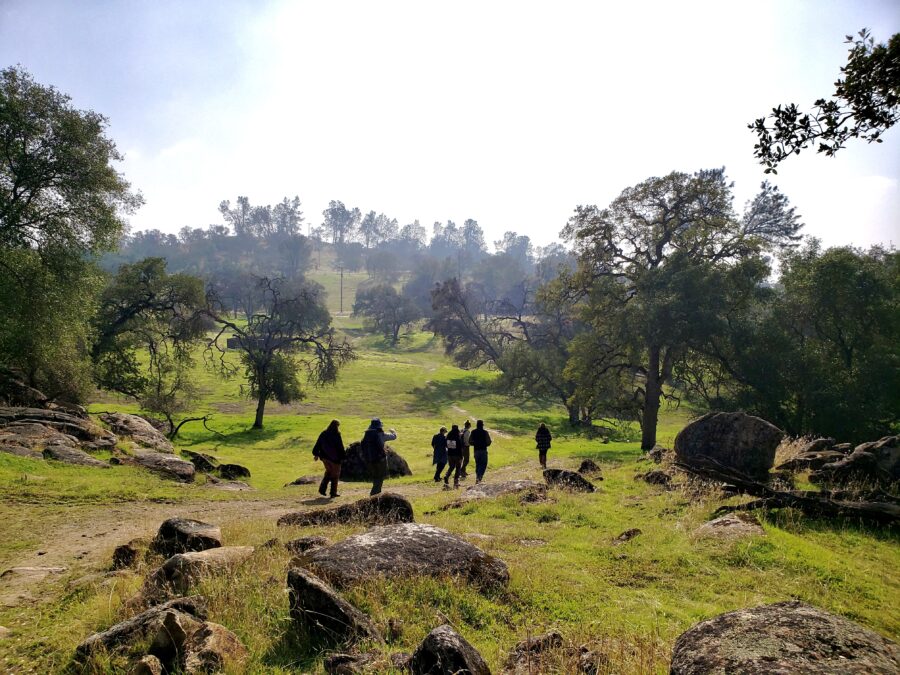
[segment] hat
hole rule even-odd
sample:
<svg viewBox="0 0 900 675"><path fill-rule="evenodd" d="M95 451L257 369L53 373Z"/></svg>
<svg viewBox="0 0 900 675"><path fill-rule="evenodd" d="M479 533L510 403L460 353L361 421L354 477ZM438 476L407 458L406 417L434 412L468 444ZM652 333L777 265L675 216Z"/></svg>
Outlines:
<svg viewBox="0 0 900 675"><path fill-rule="evenodd" d="M383 425L382 424L381 420L378 418L373 418L371 421L369 429L381 429Z"/></svg>

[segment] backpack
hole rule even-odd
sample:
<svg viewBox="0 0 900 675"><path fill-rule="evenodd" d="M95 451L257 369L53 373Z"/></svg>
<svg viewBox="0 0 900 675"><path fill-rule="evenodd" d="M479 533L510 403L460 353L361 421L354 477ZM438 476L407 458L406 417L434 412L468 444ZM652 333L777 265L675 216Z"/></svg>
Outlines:
<svg viewBox="0 0 900 675"><path fill-rule="evenodd" d="M374 462L379 461L385 458L384 442L382 440L380 431L372 429L368 429L364 434L361 444L361 454L364 460L368 462Z"/></svg>

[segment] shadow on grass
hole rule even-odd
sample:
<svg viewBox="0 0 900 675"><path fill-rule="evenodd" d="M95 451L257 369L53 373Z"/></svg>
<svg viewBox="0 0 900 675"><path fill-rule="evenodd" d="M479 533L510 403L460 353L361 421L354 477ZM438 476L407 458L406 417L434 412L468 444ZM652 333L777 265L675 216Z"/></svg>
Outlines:
<svg viewBox="0 0 900 675"><path fill-rule="evenodd" d="M216 434L211 433L201 436L180 436L178 445L184 447L189 447L195 445L209 445L211 441L217 447L221 445L232 446L253 446L258 443L275 438L278 434L284 432L273 428L265 427L261 429L255 429L251 428Z"/></svg>
<svg viewBox="0 0 900 675"><path fill-rule="evenodd" d="M491 393L489 388L484 382L474 375L466 375L448 381L430 382L424 386L414 388L411 392L415 400L410 405L411 409L417 411L426 411L432 413L440 413L445 406L452 405L462 400L469 399L480 393Z"/></svg>
<svg viewBox="0 0 900 675"><path fill-rule="evenodd" d="M760 519L793 534L800 535L810 532L821 533L865 535L882 541L900 544L900 528L892 525L880 525L851 517L838 517L834 518L805 516L796 509L782 508L780 509L760 509L756 511Z"/></svg>
<svg viewBox="0 0 900 675"><path fill-rule="evenodd" d="M314 644L305 637L297 634L297 630L292 623L289 629L282 635L281 639L274 643L262 657L262 663L266 666L273 668L280 668L294 672L314 672L319 660L325 652L323 646Z"/></svg>

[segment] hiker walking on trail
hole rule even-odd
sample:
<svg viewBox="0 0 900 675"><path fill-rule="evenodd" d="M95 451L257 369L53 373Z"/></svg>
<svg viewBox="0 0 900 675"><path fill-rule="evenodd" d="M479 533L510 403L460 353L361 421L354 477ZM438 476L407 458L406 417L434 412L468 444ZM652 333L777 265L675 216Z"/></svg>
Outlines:
<svg viewBox="0 0 900 675"><path fill-rule="evenodd" d="M434 476L434 481L439 482L441 478L441 474L447 462L448 457L447 452L447 439L446 435L447 431L446 427L441 426L438 434L433 435L431 443L433 450L433 465L436 465L436 470Z"/></svg>
<svg viewBox="0 0 900 675"><path fill-rule="evenodd" d="M394 428L385 433L380 418L372 418L369 428L365 432L361 444L361 452L368 465L373 478L373 484L369 495L376 495L381 493L383 482L387 474L387 461L385 447L386 441L397 439L397 434Z"/></svg>
<svg viewBox="0 0 900 675"><path fill-rule="evenodd" d="M458 425L453 424L451 430L447 437L447 446L448 468L444 480L445 487L449 487L449 477L455 470L454 479L454 488L459 488L459 478L462 460L462 446L461 435Z"/></svg>
<svg viewBox="0 0 900 675"><path fill-rule="evenodd" d="M460 478L464 479L468 476L466 468L470 460L470 443L469 439L471 432L471 422L467 419L464 424L464 428L461 434L462 460L460 470Z"/></svg>
<svg viewBox="0 0 900 675"><path fill-rule="evenodd" d="M314 458L322 461L325 468L325 473L319 487L319 492L322 496L326 496L326 488L331 484L330 497L335 498L340 496L337 491L341 470L341 464L347 456L339 429L340 424L339 420L332 420L328 427L320 433L312 451Z"/></svg>
<svg viewBox="0 0 900 675"><path fill-rule="evenodd" d="M547 453L551 446L552 437L550 431L542 421L538 428L535 437L536 445L539 452L539 458L540 464L543 469L547 469Z"/></svg>
<svg viewBox="0 0 900 675"><path fill-rule="evenodd" d="M471 432L469 440L472 448L476 469L476 484L481 482L486 471L488 460L488 453L487 448L491 445L492 441L489 433L484 428L484 424L483 420L478 420L476 424L476 429Z"/></svg>

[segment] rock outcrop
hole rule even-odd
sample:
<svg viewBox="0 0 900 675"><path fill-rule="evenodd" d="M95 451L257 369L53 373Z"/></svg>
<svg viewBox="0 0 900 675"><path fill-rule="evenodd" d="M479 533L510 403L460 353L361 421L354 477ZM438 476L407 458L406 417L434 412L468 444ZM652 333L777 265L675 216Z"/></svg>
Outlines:
<svg viewBox="0 0 900 675"><path fill-rule="evenodd" d="M255 552L252 546L227 546L194 552L178 553L169 558L156 570L149 575L145 583L143 594L146 599L158 599L173 595L185 595L202 577L231 570L249 558Z"/></svg>
<svg viewBox="0 0 900 675"><path fill-rule="evenodd" d="M347 448L347 456L342 464L341 481L370 481L372 477L368 463L362 455L360 442L352 442ZM393 478L412 475L408 464L390 445L385 446L388 470L386 477Z"/></svg>
<svg viewBox="0 0 900 675"><path fill-rule="evenodd" d="M181 450L182 454L186 456L190 462L194 465L196 471L204 473L211 473L215 471L219 464L218 460L214 457L207 454L186 450Z"/></svg>
<svg viewBox="0 0 900 675"><path fill-rule="evenodd" d="M346 645L362 640L382 641L381 635L368 617L345 600L322 580L305 569L296 567L289 570L287 580L289 591L290 615L312 641L325 643Z"/></svg>
<svg viewBox="0 0 900 675"><path fill-rule="evenodd" d="M79 448L66 444L61 444L53 443L47 445L42 452L43 459L50 459L66 463L96 468L109 469L110 465L91 456Z"/></svg>
<svg viewBox="0 0 900 675"><path fill-rule="evenodd" d="M798 454L786 461L776 467L777 471L789 471L793 472L804 471L815 471L820 469L827 464L842 460L847 456L839 451L829 450L818 450Z"/></svg>
<svg viewBox="0 0 900 675"><path fill-rule="evenodd" d="M742 413L708 413L687 425L676 437L674 447L677 459L688 466L699 467L708 466L712 462L759 480L765 479L774 462L775 452L784 435L782 431L763 419Z"/></svg>
<svg viewBox="0 0 900 675"><path fill-rule="evenodd" d="M301 526L326 525L344 523L360 523L372 525L384 525L398 523L409 523L415 520L412 506L408 499L400 495L388 492L362 499L352 503L325 509L310 510L290 513L281 516L276 523L280 526L290 525Z"/></svg>
<svg viewBox="0 0 900 675"><path fill-rule="evenodd" d="M486 663L478 651L456 631L449 625L445 624L432 630L414 652L409 663L409 669L415 675L454 675L458 673L465 673L471 675L490 675L490 671Z"/></svg>
<svg viewBox="0 0 900 675"><path fill-rule="evenodd" d="M74 438L78 440L78 446L87 451L113 448L118 440L114 434L104 429L90 420L75 414L58 410L34 408L0 407L0 426L9 432L9 427L18 423L36 424Z"/></svg>
<svg viewBox="0 0 900 675"><path fill-rule="evenodd" d="M148 450L135 449L131 456L121 456L120 460L126 463L132 463L143 467L163 477L183 482L190 482L194 480L196 471L192 463L169 454Z"/></svg>
<svg viewBox="0 0 900 675"><path fill-rule="evenodd" d="M227 464L220 464L216 470L220 477L225 480L237 480L245 478L250 478L251 474L250 470L243 466L238 464L229 463Z"/></svg>
<svg viewBox="0 0 900 675"><path fill-rule="evenodd" d="M900 481L900 436L888 436L877 441L860 444L846 457L825 465L810 475L811 482L835 485L843 485L856 482L869 485L888 486Z"/></svg>
<svg viewBox="0 0 900 675"><path fill-rule="evenodd" d="M730 612L699 623L681 635L675 642L671 664L670 675L696 675L712 673L727 673L731 675L754 675L758 673L855 674L894 674L900 671L900 647L895 643L842 617L836 616L799 602L791 601Z"/></svg>
<svg viewBox="0 0 900 675"><path fill-rule="evenodd" d="M543 474L544 478L548 485L555 488L572 491L590 493L596 490L595 486L578 473L562 469L544 469Z"/></svg>
<svg viewBox="0 0 900 675"><path fill-rule="evenodd" d="M200 521L186 518L176 517L168 519L162 523L152 544L154 550L167 557L180 553L195 551L202 551L222 546L221 531L219 527Z"/></svg>
<svg viewBox="0 0 900 675"><path fill-rule="evenodd" d="M225 672L227 668L235 673L249 656L247 649L235 634L220 624L205 621L199 628L188 635L181 648L181 671L187 675Z"/></svg>
<svg viewBox="0 0 900 675"><path fill-rule="evenodd" d="M408 523L374 528L365 533L349 537L333 545L313 551L307 557L308 565L314 572L341 586L366 580L374 576L401 577L420 575L437 577L450 576L462 577L482 588L504 587L510 579L506 564L456 535L432 525Z"/></svg>
<svg viewBox="0 0 900 675"><path fill-rule="evenodd" d="M114 412L101 414L100 419L109 426L117 434L130 437L134 442L143 447L152 449L161 453L171 454L175 451L172 443L147 420L139 416L125 413Z"/></svg>

